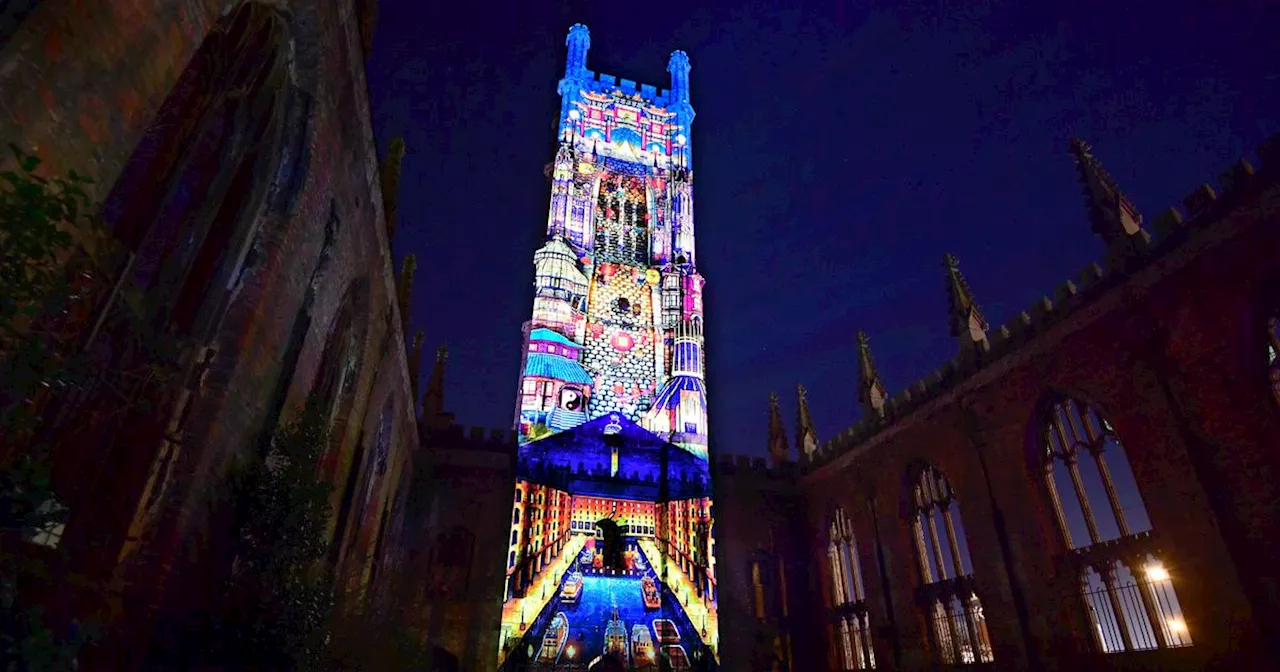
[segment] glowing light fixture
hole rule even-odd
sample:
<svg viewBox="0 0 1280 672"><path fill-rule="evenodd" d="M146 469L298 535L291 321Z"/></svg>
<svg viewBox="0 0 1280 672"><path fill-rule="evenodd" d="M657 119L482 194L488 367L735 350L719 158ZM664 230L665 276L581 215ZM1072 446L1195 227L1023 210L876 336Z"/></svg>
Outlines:
<svg viewBox="0 0 1280 672"><path fill-rule="evenodd" d="M1188 630L1187 626L1183 620L1179 618L1171 618L1167 622L1171 632L1181 635L1186 634Z"/></svg>
<svg viewBox="0 0 1280 672"><path fill-rule="evenodd" d="M1166 569L1160 564L1146 566L1145 570L1148 578L1152 581L1162 581L1170 579L1170 575Z"/></svg>

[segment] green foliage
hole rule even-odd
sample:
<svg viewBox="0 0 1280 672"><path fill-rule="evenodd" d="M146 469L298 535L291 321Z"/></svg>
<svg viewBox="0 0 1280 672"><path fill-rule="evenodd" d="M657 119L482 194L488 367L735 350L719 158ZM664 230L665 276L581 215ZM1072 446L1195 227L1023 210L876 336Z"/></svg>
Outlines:
<svg viewBox="0 0 1280 672"><path fill-rule="evenodd" d="M70 226L80 225L90 210L89 201L82 187L92 181L71 171L68 178L45 178L34 173L41 161L36 157L27 155L15 146L9 145L17 157L19 170L0 172L4 189L0 191L0 285L4 290L0 295L0 329L11 328L17 316L34 317L46 300L65 287L65 269L58 255L71 248L73 241Z"/></svg>
<svg viewBox="0 0 1280 672"><path fill-rule="evenodd" d="M0 533L27 538L61 523L62 514L51 485L48 446L30 441L42 420L32 401L44 390L55 390L76 380L76 366L66 360L47 336L32 329L38 316L63 314L76 298L68 279L77 269L66 262L79 234L87 239L92 228L90 204L83 187L91 181L72 172L67 178L43 177L34 173L41 161L10 144L17 160L17 170L0 172L0 448L21 446L21 450L1 451L11 456L0 465ZM97 635L92 623L61 635L47 627L41 608L23 604L18 587L32 582L50 580L42 565L8 548L0 547L0 669L55 671L72 670L82 645Z"/></svg>
<svg viewBox="0 0 1280 672"><path fill-rule="evenodd" d="M229 485L237 528L232 572L217 610L216 639L211 654L217 663L237 667L269 666L279 669L304 670L320 669L325 644L326 627L333 605L329 584L322 568L328 549L327 536L332 486L317 476L318 462L328 443L325 416L319 398L312 396L296 417L278 429L264 459L253 459L233 471Z"/></svg>

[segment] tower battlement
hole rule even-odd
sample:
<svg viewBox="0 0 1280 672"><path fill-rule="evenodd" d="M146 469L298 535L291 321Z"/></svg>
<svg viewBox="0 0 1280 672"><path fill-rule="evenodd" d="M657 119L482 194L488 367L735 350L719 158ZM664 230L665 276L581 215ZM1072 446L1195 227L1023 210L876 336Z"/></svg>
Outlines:
<svg viewBox="0 0 1280 672"><path fill-rule="evenodd" d="M769 464L765 458L733 454L724 454L716 456L715 473L722 476L747 476L774 479L789 479L801 474L802 464L792 461L786 461L773 465Z"/></svg>
<svg viewBox="0 0 1280 672"><path fill-rule="evenodd" d="M517 445L517 434L511 430L504 428L492 428L480 426L469 426L457 424L452 424L447 426L427 431L427 435L431 438L450 440L460 440L475 443L485 443L505 446L513 448Z"/></svg>

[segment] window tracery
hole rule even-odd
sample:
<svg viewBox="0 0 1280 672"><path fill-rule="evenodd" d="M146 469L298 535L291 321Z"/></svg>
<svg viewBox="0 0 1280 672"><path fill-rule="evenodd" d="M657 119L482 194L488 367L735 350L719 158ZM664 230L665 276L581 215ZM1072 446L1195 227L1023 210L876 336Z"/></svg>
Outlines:
<svg viewBox="0 0 1280 672"><path fill-rule="evenodd" d="M852 525L843 509L837 507L830 523L828 538L828 558L831 582L834 629L837 657L841 670L864 670L875 669L875 659L870 633L868 608L860 563Z"/></svg>
<svg viewBox="0 0 1280 672"><path fill-rule="evenodd" d="M1173 578L1151 537L1151 524L1122 444L1110 423L1093 408L1072 398L1063 398L1051 406L1044 421L1042 462L1044 482L1061 532L1079 574L1080 591L1098 650L1105 653L1189 646L1192 642L1173 584Z"/></svg>
<svg viewBox="0 0 1280 672"><path fill-rule="evenodd" d="M921 576L920 592L940 662L950 665L967 665L993 662L994 658L982 603L974 588L969 550L962 520L951 485L942 473L932 466L923 466L914 482L911 494L911 524Z"/></svg>

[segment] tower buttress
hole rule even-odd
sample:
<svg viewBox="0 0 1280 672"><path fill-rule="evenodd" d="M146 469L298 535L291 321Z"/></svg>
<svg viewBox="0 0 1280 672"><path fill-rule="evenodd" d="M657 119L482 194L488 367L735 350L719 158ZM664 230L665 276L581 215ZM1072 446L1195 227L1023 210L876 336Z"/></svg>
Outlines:
<svg viewBox="0 0 1280 672"><path fill-rule="evenodd" d="M958 340L963 355L972 356L987 343L987 333L989 326L982 314L967 284L960 271L958 259L950 253L945 253L942 265L946 268L949 303L950 334Z"/></svg>
<svg viewBox="0 0 1280 672"><path fill-rule="evenodd" d="M671 95L673 102L688 104L690 100L689 87L691 65L687 55L684 51L678 50L671 54L668 65L668 71L671 75Z"/></svg>
<svg viewBox="0 0 1280 672"><path fill-rule="evenodd" d="M778 395L770 392L769 399L769 414L768 447L771 463L775 467L787 461L789 457L789 445L782 422L778 401Z"/></svg>
<svg viewBox="0 0 1280 672"><path fill-rule="evenodd" d="M671 54L667 69L671 76L670 109L677 114L677 122L682 128L682 134L676 138L678 146L676 153L683 167L691 166L691 128L695 115L691 102L690 91L690 78L691 64L688 56L684 51L678 50Z"/></svg>
<svg viewBox="0 0 1280 672"><path fill-rule="evenodd" d="M798 411L796 435L796 444L797 452L806 456L812 456L818 448L819 440L814 428L807 403L807 394L803 385L797 385Z"/></svg>
<svg viewBox="0 0 1280 672"><path fill-rule="evenodd" d="M859 379L858 400L870 416L881 420L884 416L884 411L888 396L876 368L870 348L869 338L865 332L859 331L857 335L857 343L859 354Z"/></svg>
<svg viewBox="0 0 1280 672"><path fill-rule="evenodd" d="M1108 249L1108 266L1123 265L1129 260L1140 255L1150 241L1150 236L1142 227L1143 217L1119 188L1116 182L1093 155L1091 147L1080 138L1070 138L1070 149L1082 188L1092 231L1101 238Z"/></svg>
<svg viewBox="0 0 1280 672"><path fill-rule="evenodd" d="M583 24L579 23L571 26L566 39L566 44L568 51L566 62L565 79L579 77L586 72L587 55L590 45L590 30Z"/></svg>
<svg viewBox="0 0 1280 672"><path fill-rule="evenodd" d="M590 45L590 33L586 26L579 23L571 27L566 39L567 52L565 72L557 87L557 92L561 97L561 108L559 118L559 137L563 140L569 138L572 125L569 115L571 111L576 112L573 102L580 98L580 93L592 75L587 68L587 55Z"/></svg>

